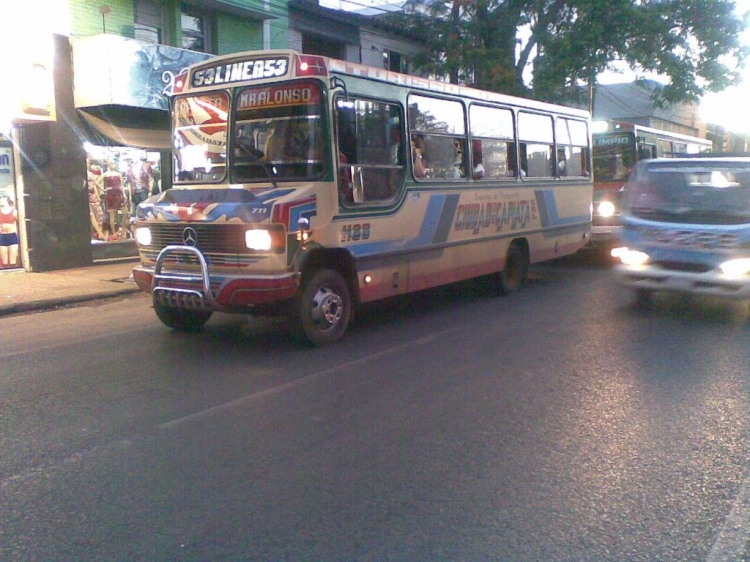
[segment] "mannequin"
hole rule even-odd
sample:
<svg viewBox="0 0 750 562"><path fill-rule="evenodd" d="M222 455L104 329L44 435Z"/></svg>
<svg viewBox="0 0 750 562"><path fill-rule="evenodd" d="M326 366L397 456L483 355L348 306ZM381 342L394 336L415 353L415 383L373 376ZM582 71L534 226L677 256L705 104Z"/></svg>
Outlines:
<svg viewBox="0 0 750 562"><path fill-rule="evenodd" d="M18 215L13 201L6 194L0 197L0 267L17 267L19 242L18 233Z"/></svg>
<svg viewBox="0 0 750 562"><path fill-rule="evenodd" d="M127 237L127 230L128 216L123 186L123 180L122 176L116 169L116 164L111 161L107 163L107 171L102 174L97 182L104 195L105 201L105 205L109 218L109 222L112 233L115 239L123 239Z"/></svg>
<svg viewBox="0 0 750 562"><path fill-rule="evenodd" d="M150 164L144 157L139 162L132 164L129 168L126 177L130 190L132 204L131 215L135 216L137 205L145 200L150 196L153 185L153 175Z"/></svg>
<svg viewBox="0 0 750 562"><path fill-rule="evenodd" d="M96 162L90 162L87 174L88 193L90 213L90 219L92 227L94 239L105 241L106 236L103 230L104 216L102 205L101 191L98 182L101 175L101 168Z"/></svg>

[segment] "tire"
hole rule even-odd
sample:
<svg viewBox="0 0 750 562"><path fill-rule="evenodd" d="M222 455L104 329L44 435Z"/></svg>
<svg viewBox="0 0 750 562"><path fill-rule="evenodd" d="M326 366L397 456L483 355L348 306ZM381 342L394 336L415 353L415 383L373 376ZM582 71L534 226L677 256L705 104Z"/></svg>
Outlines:
<svg viewBox="0 0 750 562"><path fill-rule="evenodd" d="M182 310L153 302L153 306L154 310L159 320L168 327L181 332L192 332L200 330L210 318L212 315L212 311Z"/></svg>
<svg viewBox="0 0 750 562"><path fill-rule="evenodd" d="M319 347L329 345L339 340L347 329L352 313L352 304L349 287L342 276L334 270L326 269L318 271L302 284L296 303L296 310L298 326L306 340L313 345Z"/></svg>
<svg viewBox="0 0 750 562"><path fill-rule="evenodd" d="M505 268L497 274L497 291L500 296L509 295L517 292L525 283L528 277L529 261L526 253L519 244L513 243L510 246L506 255Z"/></svg>
<svg viewBox="0 0 750 562"><path fill-rule="evenodd" d="M646 289L635 289L634 296L634 306L639 309L649 309L653 307L654 291Z"/></svg>

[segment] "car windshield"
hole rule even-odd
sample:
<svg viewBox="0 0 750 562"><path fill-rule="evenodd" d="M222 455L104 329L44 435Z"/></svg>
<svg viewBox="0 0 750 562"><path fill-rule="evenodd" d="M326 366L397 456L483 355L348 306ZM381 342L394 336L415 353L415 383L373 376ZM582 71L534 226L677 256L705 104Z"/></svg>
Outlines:
<svg viewBox="0 0 750 562"><path fill-rule="evenodd" d="M318 83L310 81L268 86L257 86L246 88L238 93L235 106L232 164L233 181L240 183L252 182L293 180L299 181L320 179L330 168L327 164L329 160L328 140L325 134L322 92Z"/></svg>
<svg viewBox="0 0 750 562"><path fill-rule="evenodd" d="M635 217L666 222L693 224L737 224L750 222L750 161L732 161L713 159L704 159L695 161L643 162L639 164L625 187L626 199L626 212Z"/></svg>
<svg viewBox="0 0 750 562"><path fill-rule="evenodd" d="M175 183L219 182L225 177L226 168L227 121L229 102L229 95L225 92L214 92L209 94L181 97L175 100L173 114L173 137L174 179Z"/></svg>

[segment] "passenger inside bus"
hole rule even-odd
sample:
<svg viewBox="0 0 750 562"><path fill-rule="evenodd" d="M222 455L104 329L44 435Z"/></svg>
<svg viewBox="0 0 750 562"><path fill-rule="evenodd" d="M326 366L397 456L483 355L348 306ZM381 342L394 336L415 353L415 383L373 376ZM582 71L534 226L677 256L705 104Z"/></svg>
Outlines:
<svg viewBox="0 0 750 562"><path fill-rule="evenodd" d="M414 176L417 178L424 178L427 174L425 157L424 156L424 138L420 135L413 134L411 138L413 164Z"/></svg>
<svg viewBox="0 0 750 562"><path fill-rule="evenodd" d="M484 178L485 174L485 169L482 162L483 158L482 153L482 142L476 139L472 141L472 154L473 170L472 175L474 180Z"/></svg>
<svg viewBox="0 0 750 562"><path fill-rule="evenodd" d="M280 121L276 120L271 123L270 128L270 133L266 140L264 153L267 161L272 162L281 162L285 160L287 155L285 149L288 132L288 121Z"/></svg>

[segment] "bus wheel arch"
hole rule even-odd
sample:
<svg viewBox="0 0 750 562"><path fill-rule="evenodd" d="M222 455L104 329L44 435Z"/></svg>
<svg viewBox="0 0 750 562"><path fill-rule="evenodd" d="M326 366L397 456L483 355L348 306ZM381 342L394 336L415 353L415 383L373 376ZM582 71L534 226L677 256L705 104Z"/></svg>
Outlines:
<svg viewBox="0 0 750 562"><path fill-rule="evenodd" d="M294 300L294 317L297 333L314 346L325 346L336 342L343 336L352 319L357 294L353 261L347 252L341 251L332 252L324 251L317 251L308 256L301 272L300 286Z"/></svg>
<svg viewBox="0 0 750 562"><path fill-rule="evenodd" d="M516 239L511 242L506 253L504 267L501 271L497 273L497 290L500 295L509 295L515 293L523 287L527 281L530 263L528 242L524 239Z"/></svg>

